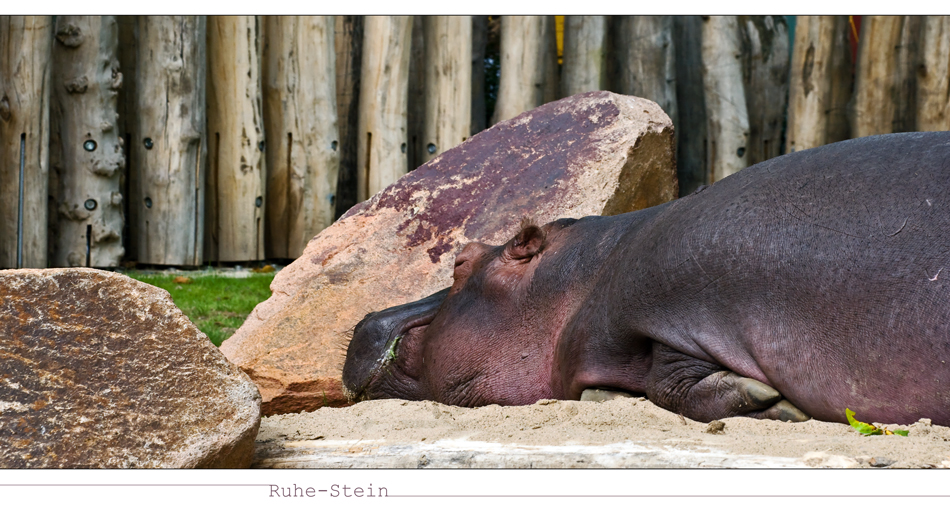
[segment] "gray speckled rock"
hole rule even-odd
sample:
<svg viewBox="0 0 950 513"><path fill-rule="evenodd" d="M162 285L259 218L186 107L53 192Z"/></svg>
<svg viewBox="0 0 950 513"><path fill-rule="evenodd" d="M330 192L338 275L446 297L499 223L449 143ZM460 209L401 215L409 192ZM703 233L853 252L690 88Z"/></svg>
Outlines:
<svg viewBox="0 0 950 513"><path fill-rule="evenodd" d="M0 467L12 468L137 467L246 467L250 464L260 420L260 395L255 385L235 366L182 314L165 291L115 273L86 269L0 271Z"/></svg>
<svg viewBox="0 0 950 513"><path fill-rule="evenodd" d="M257 306L236 334L222 344L221 350L261 387L263 415L304 411L347 404L340 383L350 330L367 313L419 299L451 284L455 253L472 240L498 245L515 234L523 217L531 217L540 225L560 218L618 214L659 204L675 198L677 181L673 152L673 128L669 117L652 101L605 92L591 92L552 102L491 127L424 164L350 211L310 241L303 255L279 273L272 284L273 297Z"/></svg>

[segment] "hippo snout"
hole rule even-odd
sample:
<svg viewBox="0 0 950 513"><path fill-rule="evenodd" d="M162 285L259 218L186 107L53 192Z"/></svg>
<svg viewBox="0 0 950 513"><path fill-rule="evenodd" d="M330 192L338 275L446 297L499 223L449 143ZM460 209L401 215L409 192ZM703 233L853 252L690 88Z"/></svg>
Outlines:
<svg viewBox="0 0 950 513"><path fill-rule="evenodd" d="M348 348L342 375L344 393L349 400L356 401L371 398L367 389L379 373L393 362L399 352L398 343L402 336L409 330L429 323L450 291L446 288L427 297L411 303L396 306L366 315L356 326Z"/></svg>

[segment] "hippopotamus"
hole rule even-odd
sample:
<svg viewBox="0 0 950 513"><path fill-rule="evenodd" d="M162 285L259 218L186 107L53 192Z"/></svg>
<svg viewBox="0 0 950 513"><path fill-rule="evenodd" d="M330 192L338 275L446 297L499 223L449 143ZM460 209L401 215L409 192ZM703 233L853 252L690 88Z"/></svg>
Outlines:
<svg viewBox="0 0 950 513"><path fill-rule="evenodd" d="M758 163L684 197L650 208L615 216L557 220L539 227L528 220L504 246L469 243L456 255L452 286L423 299L367 315L355 328L343 370L345 392L354 400L381 398L426 399L463 406L531 404L541 399L579 400L586 390L609 390L648 398L658 406L702 422L733 416L773 419L846 422L846 407L872 422L909 424L927 416L936 424L950 425L950 132L877 135L795 152Z"/></svg>

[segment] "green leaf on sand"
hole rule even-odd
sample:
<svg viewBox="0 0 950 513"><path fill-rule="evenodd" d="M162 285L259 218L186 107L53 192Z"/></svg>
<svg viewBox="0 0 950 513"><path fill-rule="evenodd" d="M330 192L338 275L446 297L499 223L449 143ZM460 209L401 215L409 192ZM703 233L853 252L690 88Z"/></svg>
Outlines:
<svg viewBox="0 0 950 513"><path fill-rule="evenodd" d="M851 426L860 433L864 434L865 436L878 435L893 435L908 436L909 432L905 430L892 430L883 429L867 423L859 421L854 418L854 412L846 407L846 416Z"/></svg>

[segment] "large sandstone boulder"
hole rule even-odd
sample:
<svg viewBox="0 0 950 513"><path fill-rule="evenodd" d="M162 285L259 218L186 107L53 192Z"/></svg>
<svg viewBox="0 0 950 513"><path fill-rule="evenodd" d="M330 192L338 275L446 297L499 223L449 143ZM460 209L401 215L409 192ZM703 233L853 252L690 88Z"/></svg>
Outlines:
<svg viewBox="0 0 950 513"><path fill-rule="evenodd" d="M235 366L182 314L165 291L115 273L85 269L0 271L0 467L12 468L101 467L249 467L260 422L260 396L254 384Z"/></svg>
<svg viewBox="0 0 950 513"><path fill-rule="evenodd" d="M515 234L523 216L544 224L558 218L617 214L662 203L675 198L676 184L672 125L668 116L652 101L604 92L591 92L550 103L487 129L413 171L367 201L357 205L310 242L303 255L279 273L271 285L272 297L258 305L236 334L222 344L222 352L257 382L263 397L263 415L314 410L322 406L346 405L340 380L351 329L365 314L424 297L450 284L455 255L461 247L472 240L500 244Z"/></svg>

